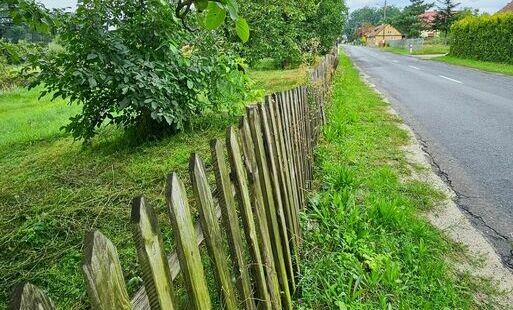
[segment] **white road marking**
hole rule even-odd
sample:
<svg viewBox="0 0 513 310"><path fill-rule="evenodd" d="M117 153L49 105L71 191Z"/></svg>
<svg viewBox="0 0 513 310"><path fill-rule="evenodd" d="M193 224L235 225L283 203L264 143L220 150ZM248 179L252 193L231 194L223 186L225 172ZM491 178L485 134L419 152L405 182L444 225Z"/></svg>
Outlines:
<svg viewBox="0 0 513 310"><path fill-rule="evenodd" d="M449 80L456 83L463 84L463 82L457 80L441 75L439 75L439 77Z"/></svg>
<svg viewBox="0 0 513 310"><path fill-rule="evenodd" d="M392 62L397 63L398 63L400 62L396 60L392 60Z"/></svg>
<svg viewBox="0 0 513 310"><path fill-rule="evenodd" d="M418 70L420 70L420 68L410 65L408 65L408 67Z"/></svg>

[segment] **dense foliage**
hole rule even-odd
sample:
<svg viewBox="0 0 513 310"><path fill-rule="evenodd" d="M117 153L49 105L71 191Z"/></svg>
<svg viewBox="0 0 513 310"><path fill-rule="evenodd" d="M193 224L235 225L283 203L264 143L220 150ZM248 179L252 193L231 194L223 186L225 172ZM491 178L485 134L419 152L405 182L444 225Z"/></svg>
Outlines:
<svg viewBox="0 0 513 310"><path fill-rule="evenodd" d="M41 69L36 82L46 88L45 93L52 93L54 97L68 98L70 103L82 103L82 112L71 119L71 123L64 128L76 138L91 139L103 124L115 124L128 129L138 136L147 136L182 129L193 116L208 111L230 109L245 96L246 79L243 72L239 70L242 64L225 46L224 37L214 32L202 31L190 32L184 28L180 20L176 18L174 6L167 2L155 0L136 0L117 2L84 0L74 13L62 18L57 32L63 49L61 53L47 55L34 64ZM190 19L187 24L197 27L194 20Z"/></svg>
<svg viewBox="0 0 513 310"><path fill-rule="evenodd" d="M423 0L410 0L410 5L406 6L398 16L391 20L391 24L404 34L409 38L414 38L419 37L424 26L421 20L420 15L432 7L433 7L434 3L427 3Z"/></svg>
<svg viewBox="0 0 513 310"><path fill-rule="evenodd" d="M513 64L513 42L511 38L513 38L513 13L505 13L491 16L486 15L480 16L469 16L455 23L451 29L452 40L450 54L454 56L479 60L499 62Z"/></svg>
<svg viewBox="0 0 513 310"><path fill-rule="evenodd" d="M327 52L342 33L347 9L343 0L257 0L253 1L240 1L241 13L247 18L251 28L251 36L248 44L243 47L242 53L252 65L264 58L269 58L273 60L276 67L282 68L296 65L305 60L305 56L311 56L315 54Z"/></svg>

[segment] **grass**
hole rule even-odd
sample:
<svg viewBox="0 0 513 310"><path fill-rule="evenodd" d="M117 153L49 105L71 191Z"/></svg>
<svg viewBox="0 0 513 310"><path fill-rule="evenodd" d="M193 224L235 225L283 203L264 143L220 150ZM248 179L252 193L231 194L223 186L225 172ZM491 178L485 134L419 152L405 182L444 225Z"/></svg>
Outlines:
<svg viewBox="0 0 513 310"><path fill-rule="evenodd" d="M451 48L447 45L439 44L426 44L420 49L414 50L412 54L413 55L427 55L446 54L449 52L449 48ZM409 55L409 49L404 48L388 47L387 47L383 49L386 51L404 55Z"/></svg>
<svg viewBox="0 0 513 310"><path fill-rule="evenodd" d="M447 56L432 58L434 60L456 65L464 66L490 72L500 73L508 75L513 75L513 64L506 64L502 63L490 62L476 60L468 59L452 56L447 55Z"/></svg>
<svg viewBox="0 0 513 310"><path fill-rule="evenodd" d="M420 213L430 208L443 196L424 183L407 178L412 169L406 161L401 147L408 142L408 134L398 127L400 120L387 112L388 105L360 79L359 73L352 65L348 57L341 55L341 62L333 86L334 90L328 115L328 123L324 131L324 139L317 151L317 165L318 191L312 194L309 207L302 216L304 245L300 279L301 297L298 303L298 309L474 309L487 307L484 288L475 282L465 273L457 273L449 258L456 257L461 249L445 240L441 233L421 217ZM482 300L478 303L472 298L477 290Z"/></svg>
<svg viewBox="0 0 513 310"><path fill-rule="evenodd" d="M256 81L256 86L267 90L280 91L286 90L305 83L306 81L306 76L307 66L302 66L296 69L284 70L276 70L254 71L249 72L251 78Z"/></svg>
<svg viewBox="0 0 513 310"><path fill-rule="evenodd" d="M83 238L88 230L100 229L117 247L130 293L141 285L133 243L130 222L130 201L137 195L144 194L159 216L168 253L171 249L171 231L164 204L165 179L168 173L175 170L186 182L188 178L188 160L191 152L198 152L208 164L210 160L209 141L215 138L223 138L225 127L234 123L236 118L223 115L210 115L205 119L199 120L191 130L157 141L137 146L130 146L119 129L104 129L91 146L83 146L61 132L59 128L66 123L68 118L78 112L78 107L68 107L64 101L49 102L46 98L39 102L37 90L14 89L10 91L0 92L0 169L3 174L0 180L0 268L0 309L6 306L7 296L16 283L28 281L44 289L61 309L81 309L87 306L87 298L80 267L83 249ZM251 72L259 86L269 93L304 82L305 69L280 72L275 71Z"/></svg>

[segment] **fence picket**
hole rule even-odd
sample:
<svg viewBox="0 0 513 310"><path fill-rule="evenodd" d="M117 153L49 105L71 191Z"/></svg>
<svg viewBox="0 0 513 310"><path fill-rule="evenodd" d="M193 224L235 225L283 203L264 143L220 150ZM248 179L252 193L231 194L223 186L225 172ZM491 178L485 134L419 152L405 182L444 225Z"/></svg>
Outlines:
<svg viewBox="0 0 513 310"><path fill-rule="evenodd" d="M130 299L127 292L117 251L112 242L108 239L99 231L92 231L86 236L84 258L82 269L85 277L86 287L91 303L93 309L111 310L122 309L131 309Z"/></svg>
<svg viewBox="0 0 513 310"><path fill-rule="evenodd" d="M43 291L36 286L29 283L26 283L16 287L11 296L11 302L8 309L11 310L52 310L56 308L50 298L45 295Z"/></svg>
<svg viewBox="0 0 513 310"><path fill-rule="evenodd" d="M284 183L287 190L289 202L289 212L292 219L294 234L294 241L296 262L296 272L298 272L299 249L298 249L300 233L299 227L298 216L296 212L297 199L295 189L293 186L292 172L289 165L289 156L287 149L287 141L284 133L283 124L281 120L281 115L279 107L282 103L280 94L273 96L274 104L270 105L270 110L271 121L275 130L275 135L279 141L281 159L280 163L284 176Z"/></svg>
<svg viewBox="0 0 513 310"><path fill-rule="evenodd" d="M253 141L248 121L246 117L242 117L240 127L244 155L248 177L250 182L252 203L261 243L263 261L265 262L268 287L274 309L282 309L280 288L273 251L270 234L269 227L265 210L265 204L263 194L259 168L257 167L255 151L253 147Z"/></svg>
<svg viewBox="0 0 513 310"><path fill-rule="evenodd" d="M228 127L226 137L226 143L232 170L232 177L234 180L236 194L241 210L241 216L243 221L243 225L252 260L253 277L256 283L257 296L260 300L260 305L265 309L271 309L271 302L268 290L266 285L266 281L258 237L253 214L248 184L243 166L239 144L239 140L234 128Z"/></svg>
<svg viewBox="0 0 513 310"><path fill-rule="evenodd" d="M295 286L294 272L292 264L290 240L289 235L291 234L287 221L285 213L286 203L283 199L282 187L280 185L279 170L277 166L277 146L271 132L271 126L268 119L266 105L262 104L259 104L257 113L261 122L260 127L261 125L263 147L266 155L266 160L268 164L269 177L271 185L273 197L275 205L278 224L283 250L285 266L287 273L288 283L290 291L295 291Z"/></svg>
<svg viewBox="0 0 513 310"><path fill-rule="evenodd" d="M166 196L170 220L173 228L178 257L186 288L195 310L212 309L211 302L207 286L199 249L196 243L196 237L186 193L183 184L175 172L168 177Z"/></svg>
<svg viewBox="0 0 513 310"><path fill-rule="evenodd" d="M264 202L262 206L265 210L268 224L269 224L269 233L271 241L278 278L282 292L282 306L287 309L292 309L292 304L288 281L284 250L288 250L283 247L277 216L276 206L274 202L272 185L269 174L268 165L263 144L262 132L260 124L260 118L256 107L247 107L247 112L256 160L260 177L261 186Z"/></svg>
<svg viewBox="0 0 513 310"><path fill-rule="evenodd" d="M214 264L214 274L220 286L226 309L231 310L237 309L237 302L232 283L229 269L227 264L228 260L223 250L224 249L222 236L217 217L214 215L214 203L210 187L208 182L204 165L200 157L196 154L192 154L190 159L189 170L195 196L198 203L198 209L203 230L205 234L205 238L208 250Z"/></svg>
<svg viewBox="0 0 513 310"><path fill-rule="evenodd" d="M131 217L139 263L141 267L145 290L148 297L149 304L152 310L159 309L175 309L173 300L174 296L172 281L170 270L164 249L162 237L157 219L152 208L145 203L144 197L138 197L133 200Z"/></svg>
<svg viewBox="0 0 513 310"><path fill-rule="evenodd" d="M257 309L253 299L249 272L243 254L243 243L237 214L235 201L233 195L233 190L226 164L226 160L222 143L218 139L211 142L211 150L217 187L219 190L219 202L222 209L223 223L227 230L228 238L228 243L230 247L232 258L235 258L235 270L238 270L237 284L240 295L242 297L245 309Z"/></svg>

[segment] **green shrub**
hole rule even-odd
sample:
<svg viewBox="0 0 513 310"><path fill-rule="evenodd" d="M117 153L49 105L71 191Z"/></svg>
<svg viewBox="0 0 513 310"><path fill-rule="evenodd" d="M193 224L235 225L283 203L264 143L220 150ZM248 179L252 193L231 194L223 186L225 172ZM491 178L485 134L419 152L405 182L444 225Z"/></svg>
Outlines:
<svg viewBox="0 0 513 310"><path fill-rule="evenodd" d="M450 54L454 56L479 60L507 63L513 64L513 13L506 13L489 16L469 16L455 23L451 29L452 36L451 43Z"/></svg>
<svg viewBox="0 0 513 310"><path fill-rule="evenodd" d="M19 41L18 43L13 43L2 40L0 40L0 54L9 65L19 65L24 63L31 57L36 57L40 55L45 47L45 44L40 44L23 41Z"/></svg>
<svg viewBox="0 0 513 310"><path fill-rule="evenodd" d="M221 30L214 32L201 30L194 32L187 31L175 16L175 8L172 2L153 0L132 0L119 2L84 0L79 5L75 12L63 17L56 32L63 48L54 48L32 65L41 69L37 82L45 87L45 93L52 93L54 98L61 97L82 106L82 110L64 129L78 139L90 140L101 126L112 124L125 128L138 139L155 136L183 129L195 115L212 111L231 110L243 101L247 93L247 80L242 69L243 65L227 45ZM195 23L191 17L191 27L199 28Z"/></svg>

